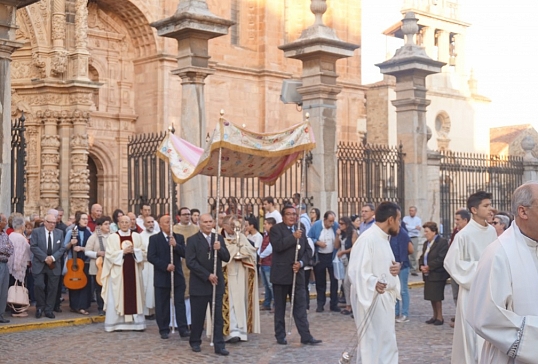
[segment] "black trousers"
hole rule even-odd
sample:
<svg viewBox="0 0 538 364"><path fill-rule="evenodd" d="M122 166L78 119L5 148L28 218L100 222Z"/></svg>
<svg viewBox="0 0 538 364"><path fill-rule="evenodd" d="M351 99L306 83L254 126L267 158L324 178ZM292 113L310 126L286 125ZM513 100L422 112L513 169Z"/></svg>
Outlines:
<svg viewBox="0 0 538 364"><path fill-rule="evenodd" d="M52 270L46 265L41 272L36 274L36 273L33 274L34 280L34 292L36 300L36 309L40 309L47 313L52 312L54 307L56 303L56 296L58 287L58 283L60 279L61 275L54 275ZM47 289L45 289L45 276L47 279Z"/></svg>
<svg viewBox="0 0 538 364"><path fill-rule="evenodd" d="M301 338L301 341L308 341L312 339L309 329L309 325L307 317L305 295L304 280L302 276L298 276L296 281L294 301L293 312L294 321ZM291 300L292 285L281 285L273 283L273 288L275 311L274 316L275 336L277 340L283 340L286 336L285 324L286 299L289 296Z"/></svg>
<svg viewBox="0 0 538 364"><path fill-rule="evenodd" d="M312 271L311 269L309 270L304 270L305 295L306 309L309 310L310 308L310 290L309 292L310 276Z"/></svg>
<svg viewBox="0 0 538 364"><path fill-rule="evenodd" d="M170 288L154 287L155 293L155 312L157 325L158 325L160 334L169 333L170 329L170 295L171 291ZM188 329L184 296L186 285L177 285L174 290L174 297L175 317L178 329L181 334L185 333Z"/></svg>
<svg viewBox="0 0 538 364"><path fill-rule="evenodd" d="M338 308L338 280L335 279L333 267L332 263L333 255L332 253L323 254L319 252L319 262L314 268L314 272L316 281L317 303L318 307L323 307L326 302L326 287L327 285L326 272L328 269L330 281L330 309Z"/></svg>
<svg viewBox="0 0 538 364"><path fill-rule="evenodd" d="M208 304L211 309L212 299L212 295L202 296L196 296L190 295L191 309L191 333L189 341L190 345L201 345L202 340L201 340L206 313L206 311ZM215 303L215 317L213 318L214 334L213 342L215 351L221 350L225 348L225 344L223 334L223 327L222 304L223 295L217 293Z"/></svg>
<svg viewBox="0 0 538 364"><path fill-rule="evenodd" d="M91 280L93 289L94 289L97 305L99 311L103 310L104 305L104 301L101 295L102 291L102 286L97 283L96 279L96 275L91 275ZM93 296L93 291L92 294Z"/></svg>

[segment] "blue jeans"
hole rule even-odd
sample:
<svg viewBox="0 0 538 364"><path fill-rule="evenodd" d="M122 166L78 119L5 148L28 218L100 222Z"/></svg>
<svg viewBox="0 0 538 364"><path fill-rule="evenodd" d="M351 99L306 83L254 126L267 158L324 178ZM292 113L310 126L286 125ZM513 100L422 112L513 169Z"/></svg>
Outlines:
<svg viewBox="0 0 538 364"><path fill-rule="evenodd" d="M400 316L400 303L402 307L401 312L401 316L409 316L409 304L410 302L408 286L408 280L410 268L408 267L400 270L399 276L401 287L401 296L402 300L396 300L395 311L396 316Z"/></svg>
<svg viewBox="0 0 538 364"><path fill-rule="evenodd" d="M263 283L265 287L265 298L263 304L264 308L265 307L271 308L271 303L273 299L272 284L270 281L270 276L271 266L260 266L261 270Z"/></svg>

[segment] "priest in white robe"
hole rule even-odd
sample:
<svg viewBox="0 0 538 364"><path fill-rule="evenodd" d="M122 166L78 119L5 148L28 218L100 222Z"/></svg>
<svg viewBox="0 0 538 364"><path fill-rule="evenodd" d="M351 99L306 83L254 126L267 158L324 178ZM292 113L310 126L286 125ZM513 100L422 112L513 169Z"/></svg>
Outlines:
<svg viewBox="0 0 538 364"><path fill-rule="evenodd" d="M478 263L475 279L471 288L466 309L467 322L485 340L480 359L480 363L506 364L511 363L538 363L538 181L530 181L516 189L512 201L512 209L515 215L515 222L496 241L489 245Z"/></svg>
<svg viewBox="0 0 538 364"><path fill-rule="evenodd" d="M145 260L142 273L144 288L144 298L145 302L144 307L144 315L149 319L153 319L155 316L155 301L154 278L154 265ZM155 224L154 218L150 215L145 217L144 218L144 230L140 234L145 251L148 252L149 238L157 233L154 228Z"/></svg>
<svg viewBox="0 0 538 364"><path fill-rule="evenodd" d="M398 353L395 330L395 305L396 299L400 299L400 281L398 277L400 266L395 260L390 244L390 237L398 235L401 219L401 212L399 206L391 202L382 202L375 211L376 221L371 228L359 236L358 240L353 246L348 267L348 275L351 281L351 293L353 310L359 335L357 363L368 364L398 364Z"/></svg>
<svg viewBox="0 0 538 364"><path fill-rule="evenodd" d="M130 217L123 216L119 218L119 229L117 233L110 235L106 242L105 253L105 258L102 275L102 296L104 301L105 319L105 331L109 332L117 330L128 330L143 331L146 327L144 313L144 291L142 271L146 257L146 252L139 234L130 231Z"/></svg>
<svg viewBox="0 0 538 364"><path fill-rule="evenodd" d="M459 285L459 289L454 330L451 363L456 364L470 364L478 362L483 341L474 331L467 322L465 313L469 292L474 279L477 265L480 258L488 245L498 238L495 229L486 222L491 209L491 194L480 191L468 197L467 206L473 216L468 224L456 235L449 249L444 261L444 268Z"/></svg>
<svg viewBox="0 0 538 364"><path fill-rule="evenodd" d="M224 339L228 342L248 341L248 333L260 333L260 326L257 269L256 264L256 248L248 240L245 235L239 232L240 226L233 216L226 216L223 221L223 233L227 248L231 257L228 263L223 262L223 269L225 284L225 291L223 299Z"/></svg>

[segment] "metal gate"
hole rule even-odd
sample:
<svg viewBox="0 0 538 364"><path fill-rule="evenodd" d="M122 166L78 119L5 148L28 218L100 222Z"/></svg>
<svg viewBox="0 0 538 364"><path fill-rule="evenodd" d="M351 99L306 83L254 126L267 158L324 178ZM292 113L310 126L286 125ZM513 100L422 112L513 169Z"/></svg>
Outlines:
<svg viewBox="0 0 538 364"><path fill-rule="evenodd" d="M25 129L24 125L25 119L24 113L23 112L20 118L12 120L11 131L11 177L12 181L11 186L11 212L16 212L24 214L25 189L26 177L25 179L26 156L26 142L24 133Z"/></svg>
<svg viewBox="0 0 538 364"><path fill-rule="evenodd" d="M168 164L157 157L155 153L166 136L167 132L155 133L136 135L129 138L128 151L128 199L129 211L138 212L142 204L147 204L151 206L152 212L156 216L169 212L169 206L170 200L169 191ZM171 196L172 200L172 205L177 209L177 192ZM173 191L177 191L177 185L173 182Z"/></svg>
<svg viewBox="0 0 538 364"><path fill-rule="evenodd" d="M358 214L365 203L377 204L384 201L391 201L396 203L404 210L404 164L402 146L396 147L350 142L339 142L337 155L338 161L338 205L340 215L347 215Z"/></svg>
<svg viewBox="0 0 538 364"><path fill-rule="evenodd" d="M493 194L492 204L494 208L500 211L511 212L511 199L513 191L522 184L524 168L522 157L477 154L443 151L440 166L440 217L444 236L449 237L453 228L455 211L466 207L467 198L476 191L483 190Z"/></svg>

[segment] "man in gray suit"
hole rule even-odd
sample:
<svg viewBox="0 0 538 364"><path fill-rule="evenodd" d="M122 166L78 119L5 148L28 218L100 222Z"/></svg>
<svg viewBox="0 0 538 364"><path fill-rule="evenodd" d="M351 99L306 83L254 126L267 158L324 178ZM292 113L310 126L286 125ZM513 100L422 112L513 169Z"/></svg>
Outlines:
<svg viewBox="0 0 538 364"><path fill-rule="evenodd" d="M44 311L46 317L51 318L55 317L53 310L56 301L56 297L59 281L63 267L60 263L65 250L63 243L64 235L60 229L56 229L56 217L51 214L47 214L44 221L44 226L33 230L30 243L31 252L33 252L32 269L34 280L34 289L36 300L36 318L41 318ZM45 292L45 276L48 278L47 289Z"/></svg>

